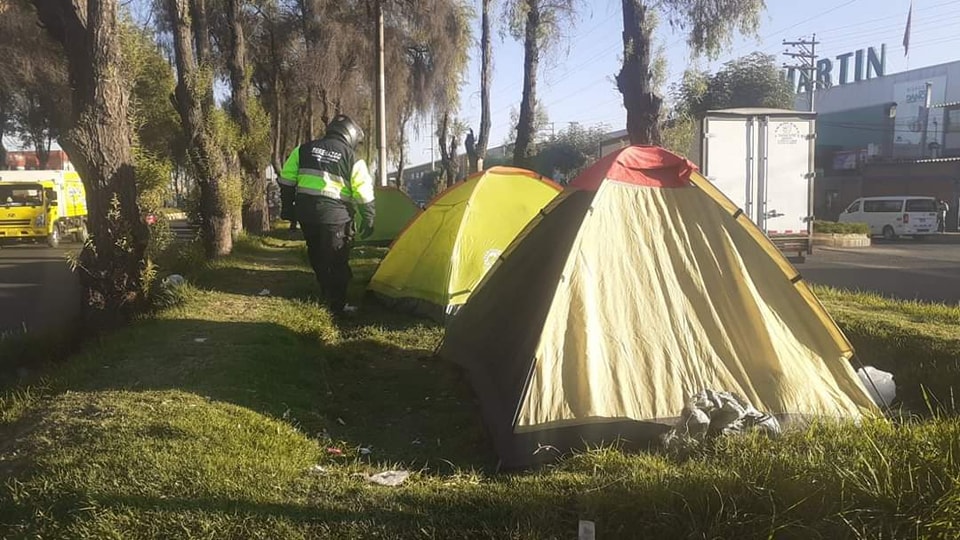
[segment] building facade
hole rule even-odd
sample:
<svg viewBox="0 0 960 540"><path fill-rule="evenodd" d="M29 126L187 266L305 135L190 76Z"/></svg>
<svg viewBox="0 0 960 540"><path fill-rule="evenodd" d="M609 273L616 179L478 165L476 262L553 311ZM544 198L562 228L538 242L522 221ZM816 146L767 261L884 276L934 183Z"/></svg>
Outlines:
<svg viewBox="0 0 960 540"><path fill-rule="evenodd" d="M901 195L924 195L944 198L951 207L948 223L957 228L957 207L960 202L960 60L888 75L882 73L882 66L871 78L849 81L817 90L814 101L817 114L815 213L818 219L835 220L851 201L862 196ZM795 108L805 110L809 107L808 94L798 93Z"/></svg>
<svg viewBox="0 0 960 540"><path fill-rule="evenodd" d="M6 170L36 170L41 169L36 151L7 151L6 161L3 168ZM45 170L75 170L67 154L62 150L50 150Z"/></svg>

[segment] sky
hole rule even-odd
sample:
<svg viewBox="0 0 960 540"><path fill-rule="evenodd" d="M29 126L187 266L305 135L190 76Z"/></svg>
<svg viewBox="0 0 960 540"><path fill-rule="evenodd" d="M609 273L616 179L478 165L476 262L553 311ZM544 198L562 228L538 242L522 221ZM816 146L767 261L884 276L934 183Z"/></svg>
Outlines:
<svg viewBox="0 0 960 540"><path fill-rule="evenodd" d="M680 78L687 66L696 65L715 72L725 62L755 51L778 55L778 63L789 62L789 58L779 55L786 49L781 41L808 38L815 33L818 41L818 56L834 59L837 55L886 44L886 75L960 59L960 0L914 0L909 57L905 57L902 44L910 0L767 0L767 9L762 16L757 38L737 37L715 61L692 59L683 36L663 24L656 32L657 43L665 47L669 75L663 93ZM612 130L625 128L626 114L613 78L620 66L622 45L621 1L617 0L580 0L580 15L567 31L566 49L555 52L540 67L537 98L545 108L553 129L559 131L573 121L588 125L605 124ZM522 89L523 63L522 43L495 33L493 44L494 72L491 93L492 126L489 147L498 146L504 142L511 128L510 110L519 110ZM462 89L459 116L478 133L480 113L479 83L480 63L479 47L475 45ZM432 147L436 160L440 157L434 138L428 136L434 129L421 129L419 134L412 132L408 165L429 163ZM479 24L478 20L473 31L479 41Z"/></svg>
<svg viewBox="0 0 960 540"><path fill-rule="evenodd" d="M714 72L725 62L755 51L778 55L786 50L781 41L818 36L818 56L830 58L859 49L887 44L886 73L890 74L960 59L960 0L913 0L913 10L910 53L906 58L901 44L911 0L767 0L767 9L762 16L757 38L737 37L715 61L691 58L683 36L663 24L656 32L657 44L665 47L668 71L664 92L693 64ZM559 131L573 121L589 126L604 124L611 130L624 129L626 114L612 76L619 70L621 58L621 2L617 0L579 0L579 16L565 31L564 46L541 60L538 87L538 99L545 109L554 130ZM493 41L494 70L491 93L492 127L489 148L504 143L511 128L510 112L520 108L523 72L523 45L495 30ZM475 42L461 93L459 116L478 133L480 112L479 87L479 47ZM411 129L408 165L427 163L439 155L429 117L420 130ZM479 42L479 16L474 25L474 39ZM480 0L467 0L473 3L479 15ZM498 18L503 0L496 0ZM786 57L778 56L778 62L789 61Z"/></svg>

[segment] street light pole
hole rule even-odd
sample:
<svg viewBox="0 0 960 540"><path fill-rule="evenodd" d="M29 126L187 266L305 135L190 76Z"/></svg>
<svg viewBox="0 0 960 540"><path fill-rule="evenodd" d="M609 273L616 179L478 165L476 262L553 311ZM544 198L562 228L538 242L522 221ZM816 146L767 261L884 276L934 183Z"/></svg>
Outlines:
<svg viewBox="0 0 960 540"><path fill-rule="evenodd" d="M378 95L377 104L378 160L378 170L379 184L384 187L388 185L387 178L387 160L385 98L385 75L384 42L384 25L383 4L382 0L376 0L378 45L377 50L378 79L377 90Z"/></svg>

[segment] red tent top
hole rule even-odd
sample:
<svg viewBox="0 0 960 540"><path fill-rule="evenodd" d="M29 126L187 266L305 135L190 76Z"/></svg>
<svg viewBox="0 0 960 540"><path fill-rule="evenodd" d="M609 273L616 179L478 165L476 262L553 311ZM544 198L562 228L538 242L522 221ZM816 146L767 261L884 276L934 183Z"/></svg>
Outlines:
<svg viewBox="0 0 960 540"><path fill-rule="evenodd" d="M634 145L619 150L605 156L584 171L568 185L574 189L587 190L597 190L604 180L611 180L645 187L674 188L690 186L690 175L698 168L693 163L684 158L659 147Z"/></svg>

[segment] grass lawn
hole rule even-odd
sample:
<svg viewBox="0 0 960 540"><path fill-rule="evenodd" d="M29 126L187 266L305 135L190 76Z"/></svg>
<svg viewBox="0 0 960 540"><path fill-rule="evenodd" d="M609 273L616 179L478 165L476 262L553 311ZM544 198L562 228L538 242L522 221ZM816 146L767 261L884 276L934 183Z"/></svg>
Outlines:
<svg viewBox="0 0 960 540"><path fill-rule="evenodd" d="M190 283L179 304L157 312L97 343L91 343L41 382L9 391L0 400L0 538L576 538L578 519L595 520L598 538L956 538L960 532L960 420L948 414L900 423L873 421L859 425L815 425L774 440L752 435L728 439L680 454L624 454L613 449L596 449L534 472L499 474L470 392L454 370L431 355L443 332L438 326L366 305L354 323L337 327L312 298L314 281L304 264L302 243L269 238L241 242L234 256L205 268L182 259ZM874 365L903 361L892 350L891 328L903 327L937 353L941 368L957 357L951 326L960 326L957 310L900 304L879 305L880 300L821 290L830 311L862 341L889 339ZM383 251L365 248L354 258L357 298ZM399 488L370 484L365 476L401 467L413 473ZM919 353L906 361L925 362Z"/></svg>

